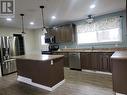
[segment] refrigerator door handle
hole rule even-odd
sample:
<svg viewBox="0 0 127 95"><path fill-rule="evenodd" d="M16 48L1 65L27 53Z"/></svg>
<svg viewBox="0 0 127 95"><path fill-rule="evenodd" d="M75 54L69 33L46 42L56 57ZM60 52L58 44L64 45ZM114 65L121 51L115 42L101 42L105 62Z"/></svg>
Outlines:
<svg viewBox="0 0 127 95"><path fill-rule="evenodd" d="M9 63L5 62L5 68L8 69L8 64Z"/></svg>

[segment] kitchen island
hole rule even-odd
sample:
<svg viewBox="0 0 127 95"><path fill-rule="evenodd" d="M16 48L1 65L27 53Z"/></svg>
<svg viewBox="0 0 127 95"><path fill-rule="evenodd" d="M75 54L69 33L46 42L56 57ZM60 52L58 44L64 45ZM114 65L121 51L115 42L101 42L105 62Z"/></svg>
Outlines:
<svg viewBox="0 0 127 95"><path fill-rule="evenodd" d="M116 51L111 57L111 61L113 65L112 68L113 66L112 71L113 84L113 88L114 92L121 93L127 95L127 51Z"/></svg>
<svg viewBox="0 0 127 95"><path fill-rule="evenodd" d="M41 88L46 90L51 91L55 89L59 86L64 83L65 79L64 81L64 70L63 66L64 62L64 56L62 55L43 55L31 54L33 55L28 55L18 56L12 57L16 59L17 68L17 72L18 76L17 80L24 83L29 84L33 86Z"/></svg>

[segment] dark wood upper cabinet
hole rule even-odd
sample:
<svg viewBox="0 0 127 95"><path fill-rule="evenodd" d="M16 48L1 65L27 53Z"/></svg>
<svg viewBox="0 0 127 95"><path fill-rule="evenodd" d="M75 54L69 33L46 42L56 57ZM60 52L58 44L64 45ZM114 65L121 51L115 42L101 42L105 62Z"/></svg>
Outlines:
<svg viewBox="0 0 127 95"><path fill-rule="evenodd" d="M75 27L76 28L74 24L68 24L66 25L60 26L53 28L48 28L47 31L49 33L46 33L46 36L55 36L56 40L56 43L61 43L74 42L75 40L75 29L76 31Z"/></svg>

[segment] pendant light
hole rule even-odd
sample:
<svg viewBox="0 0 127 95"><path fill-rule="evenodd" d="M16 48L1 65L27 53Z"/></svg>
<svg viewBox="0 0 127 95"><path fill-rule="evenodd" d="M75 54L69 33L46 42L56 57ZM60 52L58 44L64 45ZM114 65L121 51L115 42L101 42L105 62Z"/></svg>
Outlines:
<svg viewBox="0 0 127 95"><path fill-rule="evenodd" d="M23 35L27 33L24 32L24 14L20 14L21 18L21 22L22 26L21 25L22 32L21 32Z"/></svg>
<svg viewBox="0 0 127 95"><path fill-rule="evenodd" d="M47 33L46 28L44 22L44 13L43 12L44 6L40 6L40 7L42 14L42 29L43 33Z"/></svg>

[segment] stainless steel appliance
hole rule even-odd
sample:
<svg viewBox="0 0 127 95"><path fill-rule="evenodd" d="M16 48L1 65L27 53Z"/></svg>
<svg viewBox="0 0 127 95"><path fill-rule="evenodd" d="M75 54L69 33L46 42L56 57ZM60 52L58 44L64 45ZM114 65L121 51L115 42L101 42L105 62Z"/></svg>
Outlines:
<svg viewBox="0 0 127 95"><path fill-rule="evenodd" d="M53 51L57 51L59 49L59 45L54 43L55 44L49 44L48 49L47 51L41 51L42 54L53 54Z"/></svg>
<svg viewBox="0 0 127 95"><path fill-rule="evenodd" d="M10 42L11 56L13 56L24 55L25 54L24 47L24 40L22 35L20 34L14 34L12 38L11 36Z"/></svg>
<svg viewBox="0 0 127 95"><path fill-rule="evenodd" d="M59 45L57 44L50 44L49 47L49 51L57 51L59 49Z"/></svg>
<svg viewBox="0 0 127 95"><path fill-rule="evenodd" d="M42 54L53 54L52 51L42 51Z"/></svg>
<svg viewBox="0 0 127 95"><path fill-rule="evenodd" d="M1 67L0 65L1 69L2 75L6 75L12 73L16 71L16 63L15 59L11 59L11 56L15 56L20 54L20 48L19 44L20 44L15 37L3 36L4 37L0 37L0 63Z"/></svg>
<svg viewBox="0 0 127 95"><path fill-rule="evenodd" d="M45 43L50 43L48 44L56 43L55 38L55 36L46 36L45 39Z"/></svg>
<svg viewBox="0 0 127 95"><path fill-rule="evenodd" d="M70 69L79 70L81 70L80 57L80 53L69 53L69 65Z"/></svg>

